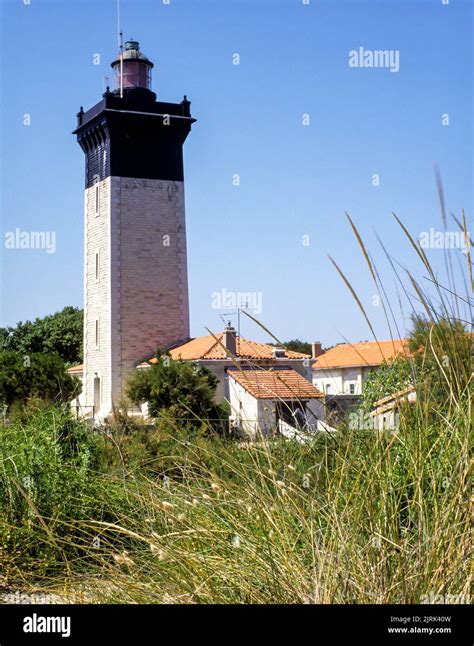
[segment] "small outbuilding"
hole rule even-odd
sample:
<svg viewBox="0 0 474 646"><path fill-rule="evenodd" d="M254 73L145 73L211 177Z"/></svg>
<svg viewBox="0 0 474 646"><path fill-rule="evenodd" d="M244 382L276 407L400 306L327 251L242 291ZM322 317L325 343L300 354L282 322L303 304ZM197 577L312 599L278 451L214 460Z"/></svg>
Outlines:
<svg viewBox="0 0 474 646"><path fill-rule="evenodd" d="M301 431L322 429L324 417L324 395L300 374L291 368L265 370L252 369L244 370L228 370L229 384L229 401L231 409L231 423L233 428L252 438L262 435L279 432L286 436L295 436Z"/></svg>

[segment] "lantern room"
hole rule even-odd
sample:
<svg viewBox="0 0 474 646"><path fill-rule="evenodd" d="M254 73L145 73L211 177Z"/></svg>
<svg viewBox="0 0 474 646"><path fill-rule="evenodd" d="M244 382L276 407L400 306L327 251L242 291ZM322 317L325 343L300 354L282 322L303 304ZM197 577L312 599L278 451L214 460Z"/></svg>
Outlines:
<svg viewBox="0 0 474 646"><path fill-rule="evenodd" d="M130 40L125 42L123 50L115 61L111 65L115 72L115 90L119 91L123 89L124 91L136 88L140 88L151 89L151 70L154 65L140 50L138 41Z"/></svg>

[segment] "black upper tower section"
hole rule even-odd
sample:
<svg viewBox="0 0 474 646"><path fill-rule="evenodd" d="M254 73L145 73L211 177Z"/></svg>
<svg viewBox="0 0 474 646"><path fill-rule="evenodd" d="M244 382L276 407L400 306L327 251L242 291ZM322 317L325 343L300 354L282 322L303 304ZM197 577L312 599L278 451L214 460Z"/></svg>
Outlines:
<svg viewBox="0 0 474 646"><path fill-rule="evenodd" d="M81 109L77 116L77 127L74 133L86 156L86 188L110 176L183 181L183 144L195 120L190 113L190 103L186 97L179 103L168 103L157 101L155 93L150 90L152 63L142 54L136 41L127 41L123 54L111 64L116 72L116 88L112 93L108 88L100 102L86 112Z"/></svg>

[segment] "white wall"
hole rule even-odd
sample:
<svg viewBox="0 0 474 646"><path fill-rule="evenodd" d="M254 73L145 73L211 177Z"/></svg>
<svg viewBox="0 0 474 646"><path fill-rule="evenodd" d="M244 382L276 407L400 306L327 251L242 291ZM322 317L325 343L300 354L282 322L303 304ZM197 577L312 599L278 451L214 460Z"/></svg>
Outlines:
<svg viewBox="0 0 474 646"><path fill-rule="evenodd" d="M112 378L110 369L111 353L110 339L111 327L110 285L111 245L110 240L111 232L110 222L111 218L110 207L110 177L86 189L85 195L84 280L84 363L82 404L87 408L85 414L91 414L94 403L94 377L99 377L101 386L101 413L110 411L111 405ZM95 336L95 321L99 320L99 343L96 347ZM99 253L99 270L98 281L96 277L95 253ZM96 188L98 188L99 202L99 209L96 213Z"/></svg>
<svg viewBox="0 0 474 646"><path fill-rule="evenodd" d="M343 388L343 394L347 395L351 394L360 395L362 391L362 368L347 368L342 370ZM352 386L354 391L352 394L351 391L350 386Z"/></svg>
<svg viewBox="0 0 474 646"><path fill-rule="evenodd" d="M231 418L237 422L240 428L252 438L256 437L261 433L266 434L272 432L276 427L275 402L271 399L258 399L254 397L249 393L238 383L230 377L228 381L229 395L229 401L231 409Z"/></svg>
<svg viewBox="0 0 474 646"><path fill-rule="evenodd" d="M365 381L372 370L376 370L377 367L359 366L357 367L326 369L313 369L313 385L325 394L332 395L361 395ZM350 392L350 385L354 385L354 393ZM326 390L328 385L331 387L329 392Z"/></svg>
<svg viewBox="0 0 474 646"><path fill-rule="evenodd" d="M231 409L231 417L241 429L252 437L255 437L259 429L259 415L258 400L250 395L242 386L233 379L229 379L228 383L229 393L229 402Z"/></svg>
<svg viewBox="0 0 474 646"><path fill-rule="evenodd" d="M276 404L274 399L258 399L249 394L242 386L233 379L229 377L229 401L231 409L231 418L236 421L241 429L254 439L260 433L266 434L274 431L276 427ZM324 402L323 398L309 400L305 407L306 416L309 424L314 423L318 420L324 421Z"/></svg>
<svg viewBox="0 0 474 646"><path fill-rule="evenodd" d="M196 360L195 363L206 367L213 372L219 381L216 389L215 400L218 403L229 399L230 395L229 388L229 377L227 371L230 368L235 368L235 363L229 359L221 359L217 360ZM268 368L272 367L276 369L283 368L292 368L306 379L311 382L311 377L310 375L311 369L306 366L304 360L291 360L287 358L285 359L278 359L276 362L256 360L250 362L248 361L237 359L237 363L242 367L249 366L255 367L256 365Z"/></svg>
<svg viewBox="0 0 474 646"><path fill-rule="evenodd" d="M324 394L335 395L343 394L343 387L342 370L338 369L325 370L319 369L313 369L313 385ZM329 385L330 391L326 390Z"/></svg>

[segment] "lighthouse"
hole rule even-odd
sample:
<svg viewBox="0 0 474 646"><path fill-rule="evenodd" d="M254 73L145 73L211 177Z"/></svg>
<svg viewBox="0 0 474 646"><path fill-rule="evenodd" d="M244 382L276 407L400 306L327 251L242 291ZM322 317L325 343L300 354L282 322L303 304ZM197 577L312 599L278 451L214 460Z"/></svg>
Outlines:
<svg viewBox="0 0 474 646"><path fill-rule="evenodd" d="M84 358L82 403L100 421L120 406L125 396L128 376L139 362L154 355L157 348L164 348L189 339L189 316L183 164L183 145L194 121L190 113L190 103L186 97L179 103L161 102L151 88L153 64L143 53L137 41L129 40L112 64L115 75L114 90L107 89L100 101L87 111L80 109L74 134L85 155L84 238Z"/></svg>

